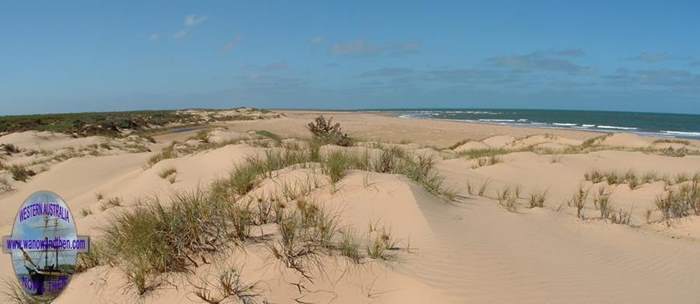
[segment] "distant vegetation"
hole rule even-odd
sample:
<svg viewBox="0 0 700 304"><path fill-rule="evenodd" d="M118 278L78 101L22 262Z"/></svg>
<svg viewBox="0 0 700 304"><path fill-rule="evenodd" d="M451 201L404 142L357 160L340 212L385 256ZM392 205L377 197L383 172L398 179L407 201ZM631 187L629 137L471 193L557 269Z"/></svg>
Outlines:
<svg viewBox="0 0 700 304"><path fill-rule="evenodd" d="M83 136L99 135L108 136L116 136L121 134L120 130L128 130L141 131L164 127L170 124L187 125L195 125L204 122L207 118L191 113L173 110L162 110L160 111L139 111L117 112L82 113L48 114L8 116L0 116L0 134L32 130L57 132ZM209 120L246 120L255 119L255 116L244 115L218 115L208 116Z"/></svg>

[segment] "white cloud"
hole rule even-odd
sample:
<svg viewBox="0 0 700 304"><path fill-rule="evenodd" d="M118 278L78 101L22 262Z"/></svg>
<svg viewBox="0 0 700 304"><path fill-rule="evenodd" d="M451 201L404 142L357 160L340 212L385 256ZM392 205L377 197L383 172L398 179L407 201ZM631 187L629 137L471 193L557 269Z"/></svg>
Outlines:
<svg viewBox="0 0 700 304"><path fill-rule="evenodd" d="M420 51L421 46L420 43L414 42L397 43L391 44L377 45L365 40L353 40L355 41L342 42L332 45L330 49L331 53L335 55L348 56L365 56L388 55L397 55L414 54Z"/></svg>
<svg viewBox="0 0 700 304"><path fill-rule="evenodd" d="M185 16L184 21L184 28L174 34L173 33L173 38L177 39L181 39L186 37L191 33L192 29L205 22L209 18L206 16L202 16L193 14Z"/></svg>
<svg viewBox="0 0 700 304"><path fill-rule="evenodd" d="M206 21L209 18L206 16L193 15L189 15L185 16L184 23L185 27L192 27L200 24Z"/></svg>
<svg viewBox="0 0 700 304"><path fill-rule="evenodd" d="M230 51L236 47L237 47L240 41L240 36L236 36L230 41L224 45L224 51Z"/></svg>
<svg viewBox="0 0 700 304"><path fill-rule="evenodd" d="M315 44L319 44L323 42L324 41L324 37L320 36L315 36L317 37L312 37L309 41L310 43Z"/></svg>
<svg viewBox="0 0 700 304"><path fill-rule="evenodd" d="M153 33L149 36L149 40L154 41L156 41L160 39L160 34L158 33Z"/></svg>
<svg viewBox="0 0 700 304"><path fill-rule="evenodd" d="M180 39L186 37L189 33L189 31L185 29L179 31L174 34L173 33L173 38L178 39Z"/></svg>

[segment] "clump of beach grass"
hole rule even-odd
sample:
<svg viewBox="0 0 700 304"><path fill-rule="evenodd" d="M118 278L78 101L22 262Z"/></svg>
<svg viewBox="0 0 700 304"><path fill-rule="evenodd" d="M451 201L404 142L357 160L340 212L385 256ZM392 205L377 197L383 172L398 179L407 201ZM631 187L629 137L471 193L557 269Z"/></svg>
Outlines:
<svg viewBox="0 0 700 304"><path fill-rule="evenodd" d="M368 233L369 244L367 246L367 253L368 257L373 259L390 260L395 256L391 252L399 249L390 231L386 227L382 226L381 228L376 224L370 226Z"/></svg>
<svg viewBox="0 0 700 304"><path fill-rule="evenodd" d="M119 197L113 197L104 202L100 205L101 212L114 207L118 207L122 205L122 199Z"/></svg>
<svg viewBox="0 0 700 304"><path fill-rule="evenodd" d="M347 153L340 151L333 151L324 159L323 164L323 168L324 172L329 176L332 184L334 184L341 180L345 175L347 170L352 167L352 162L355 161L352 156Z"/></svg>
<svg viewBox="0 0 700 304"><path fill-rule="evenodd" d="M169 176L177 173L177 169L173 167L166 167L168 168L164 168L159 172L159 176L164 179L165 179Z"/></svg>
<svg viewBox="0 0 700 304"><path fill-rule="evenodd" d="M244 233L235 230L235 221L247 218L236 213L243 212L227 202L214 199L203 190L175 194L166 207L157 198L140 206L134 210L117 215L104 229L104 253L108 259L123 267L131 285L141 294L158 287L158 283L154 280L158 274L169 272L184 272L191 266L197 267L199 263L206 263L204 253L217 251L237 242Z"/></svg>
<svg viewBox="0 0 700 304"><path fill-rule="evenodd" d="M92 210L88 208L84 208L82 209L81 210L81 215L84 217L86 217L92 214L93 214Z"/></svg>
<svg viewBox="0 0 700 304"><path fill-rule="evenodd" d="M363 257L360 251L360 243L356 235L352 230L347 229L342 231L341 232L341 239L338 245L338 249L340 254L351 260L353 263L358 264L360 263Z"/></svg>
<svg viewBox="0 0 700 304"><path fill-rule="evenodd" d="M607 219L610 215L611 205L610 200L610 196L612 192L608 190L609 189L603 186L599 186L597 191L594 195L593 199L594 205L600 212L600 217L603 219Z"/></svg>
<svg viewBox="0 0 700 304"><path fill-rule="evenodd" d="M13 188L9 181L3 177L0 177L0 193L1 193L13 190Z"/></svg>
<svg viewBox="0 0 700 304"><path fill-rule="evenodd" d="M490 155L492 156L477 158L476 160L476 164L472 165L472 169L480 168L481 167L494 165L503 162L503 161L499 156L495 155Z"/></svg>
<svg viewBox="0 0 700 304"><path fill-rule="evenodd" d="M547 190L540 192L534 192L530 194L529 201L530 208L543 208L547 195Z"/></svg>
<svg viewBox="0 0 700 304"><path fill-rule="evenodd" d="M33 170L27 168L25 165L14 164L10 166L9 165L8 169L14 180L18 181L25 182L29 179L36 174Z"/></svg>
<svg viewBox="0 0 700 304"><path fill-rule="evenodd" d="M459 156L466 157L469 159L492 158L501 155L507 154L513 152L508 150L500 148L488 148L486 149L472 149L463 151L458 153Z"/></svg>
<svg viewBox="0 0 700 304"><path fill-rule="evenodd" d="M614 224L629 225L631 222L631 211L625 211L619 208L617 212L610 213L609 217L610 221Z"/></svg>
<svg viewBox="0 0 700 304"><path fill-rule="evenodd" d="M486 193L490 184L490 179L486 179L481 185L479 188L478 192L478 196L485 196Z"/></svg>
<svg viewBox="0 0 700 304"><path fill-rule="evenodd" d="M167 167L169 168L164 168L160 173L159 171L159 176L163 179L165 179L172 184L175 183L177 174L177 169L173 167Z"/></svg>
<svg viewBox="0 0 700 304"><path fill-rule="evenodd" d="M271 132L266 130L259 130L255 131L255 134L261 137L268 138L270 139L278 145L282 143L282 137L277 134Z"/></svg>
<svg viewBox="0 0 700 304"><path fill-rule="evenodd" d="M172 144L162 149L162 151L150 157L147 163L149 167L163 160L168 159L176 158L177 154L175 150L175 146L176 142L173 142Z"/></svg>
<svg viewBox="0 0 700 304"><path fill-rule="evenodd" d="M669 225L671 219L684 217L693 214L700 215L700 182L695 181L690 184L683 184L677 189L670 189L664 194L656 198L655 203L657 207L661 212L664 220L666 220Z"/></svg>
<svg viewBox="0 0 700 304"><path fill-rule="evenodd" d="M104 255L103 250L103 243L100 241L92 241L90 245L89 251L85 252L79 252L77 255L77 259L75 269L75 273L80 273L85 271L89 269L106 263L107 261Z"/></svg>
<svg viewBox="0 0 700 304"><path fill-rule="evenodd" d="M3 151L4 150L8 155L10 155L22 152L21 151L21 149L17 146L13 144L9 143L11 144L0 144L0 148L1 146Z"/></svg>
<svg viewBox="0 0 700 304"><path fill-rule="evenodd" d="M670 139L658 139L653 141L654 144L665 143L677 144L686 145L690 145L690 143L688 140L672 139L668 138Z"/></svg>
<svg viewBox="0 0 700 304"><path fill-rule="evenodd" d="M195 290L194 295L204 302L211 304L227 303L235 299L235 301L248 304L257 303L258 299L262 297L257 287L258 282L246 283L241 279L241 272L235 267L227 266L221 268L213 281L206 278L200 278L198 283L193 283Z"/></svg>
<svg viewBox="0 0 700 304"><path fill-rule="evenodd" d="M497 196L498 204L507 210L513 212L517 210L517 197L515 191L511 190L508 186L497 192Z"/></svg>
<svg viewBox="0 0 700 304"><path fill-rule="evenodd" d="M591 188L586 188L586 189L581 185L580 185L577 191L572 197L569 201L569 205L575 207L577 211L577 217L581 219L585 219L584 215L583 210L585 206L585 203L589 193L590 189Z"/></svg>

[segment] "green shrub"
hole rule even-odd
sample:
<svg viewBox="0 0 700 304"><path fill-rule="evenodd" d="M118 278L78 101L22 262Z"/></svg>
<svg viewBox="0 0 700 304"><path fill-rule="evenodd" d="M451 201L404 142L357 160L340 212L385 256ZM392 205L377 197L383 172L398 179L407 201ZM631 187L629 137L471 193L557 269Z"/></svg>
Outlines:
<svg viewBox="0 0 700 304"><path fill-rule="evenodd" d="M352 146L353 142L351 138L345 133L344 134L339 123L333 123L333 118L326 119L321 115L307 125L308 130L311 132L314 139L327 144L333 144L341 146Z"/></svg>
<svg viewBox="0 0 700 304"><path fill-rule="evenodd" d="M29 179L36 174L33 170L29 169L26 168L26 166L14 164L9 167L9 171L11 174L13 179L17 181L25 182Z"/></svg>

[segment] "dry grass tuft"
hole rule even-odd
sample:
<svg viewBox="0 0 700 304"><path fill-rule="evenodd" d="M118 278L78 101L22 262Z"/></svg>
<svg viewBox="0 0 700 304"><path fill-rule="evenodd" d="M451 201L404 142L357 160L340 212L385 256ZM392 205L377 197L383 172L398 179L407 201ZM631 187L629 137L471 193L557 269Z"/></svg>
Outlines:
<svg viewBox="0 0 700 304"><path fill-rule="evenodd" d="M105 202L100 205L100 210L103 211L114 207L118 207L122 205L122 199L118 197L112 197Z"/></svg>
<svg viewBox="0 0 700 304"><path fill-rule="evenodd" d="M381 228L376 224L370 224L368 234L369 243L367 246L367 253L368 257L374 259L389 260L394 258L392 251L398 250L397 241L393 237L390 231L386 227L382 226Z"/></svg>
<svg viewBox="0 0 700 304"><path fill-rule="evenodd" d="M577 217L581 219L585 219L584 215L583 210L585 206L585 203L589 193L590 189L591 188L583 189L585 188L581 185L575 194L574 194L569 202L569 206L574 206L577 210Z"/></svg>
<svg viewBox="0 0 700 304"><path fill-rule="evenodd" d="M13 188L9 181L3 177L0 177L0 193L7 192L13 190Z"/></svg>
<svg viewBox="0 0 700 304"><path fill-rule="evenodd" d="M497 196L498 204L503 207L507 210L513 212L517 210L517 197L515 191L511 191L510 187L504 187L501 191L497 192Z"/></svg>
<svg viewBox="0 0 700 304"><path fill-rule="evenodd" d="M543 208L546 198L548 190L546 190L539 193L534 192L530 194L529 202L530 208Z"/></svg>
<svg viewBox="0 0 700 304"><path fill-rule="evenodd" d="M258 299L262 298L257 287L257 283L245 283L241 278L241 273L236 267L224 267L218 274L214 282L205 278L200 278L199 283L193 283L195 289L194 294L203 301L210 304L227 303L234 300L241 303L250 304L258 303ZM268 303L264 299L262 303Z"/></svg>
<svg viewBox="0 0 700 304"><path fill-rule="evenodd" d="M168 177L172 175L177 174L177 169L173 167L167 167L169 168L165 168L158 174L162 179L166 179Z"/></svg>
<svg viewBox="0 0 700 304"><path fill-rule="evenodd" d="M21 165L16 164L9 166L8 169L11 174L13 179L17 181L25 182L36 174L33 170L29 169L24 165Z"/></svg>

